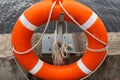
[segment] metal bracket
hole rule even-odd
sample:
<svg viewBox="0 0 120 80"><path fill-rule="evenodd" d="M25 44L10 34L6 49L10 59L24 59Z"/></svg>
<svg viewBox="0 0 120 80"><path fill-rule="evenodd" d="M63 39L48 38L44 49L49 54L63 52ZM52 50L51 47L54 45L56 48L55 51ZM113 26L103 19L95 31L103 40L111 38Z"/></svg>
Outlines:
<svg viewBox="0 0 120 80"><path fill-rule="evenodd" d="M56 37L58 41L58 45L59 43L60 47L63 40L64 39L68 45L72 45L72 49L71 47L69 51L71 52L75 52L76 51L75 48L72 36L72 34L66 34L65 36L64 32L65 34L65 28L67 27L65 22L64 19L64 13L60 13L59 21L56 23L56 31L55 29L57 36ZM42 53L52 53L52 49L54 40L54 34L46 34L43 36L42 43ZM64 37L63 35L64 33Z"/></svg>
<svg viewBox="0 0 120 80"><path fill-rule="evenodd" d="M60 46L63 40L63 35L65 32L66 25L64 19L64 13L60 13L59 21L56 23L56 30L57 36L56 37L58 41L58 43Z"/></svg>
<svg viewBox="0 0 120 80"><path fill-rule="evenodd" d="M42 43L42 53L44 54L48 54L52 53L52 49L54 40L54 34L46 34L43 36ZM71 47L73 47L68 50L72 53L76 52L76 51L73 39L72 34L66 34L65 33L64 38L67 44L71 46Z"/></svg>

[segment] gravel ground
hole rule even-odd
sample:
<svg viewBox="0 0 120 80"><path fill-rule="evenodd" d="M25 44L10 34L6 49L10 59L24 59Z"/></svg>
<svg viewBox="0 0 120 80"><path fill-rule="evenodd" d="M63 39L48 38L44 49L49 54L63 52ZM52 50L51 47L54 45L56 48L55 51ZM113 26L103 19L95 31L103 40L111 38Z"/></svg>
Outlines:
<svg viewBox="0 0 120 80"><path fill-rule="evenodd" d="M107 31L112 32L119 32L120 30L120 21L119 23L120 19L120 10L119 10L120 8L119 3L120 5L120 0L77 0L80 2L88 6L89 7L99 15L103 21L106 26L107 30ZM18 18L22 13L23 11L34 3L38 2L40 0L0 0L0 34L7 33L11 33L11 32L13 28L14 24ZM75 25L71 25L69 22L70 29L69 27L69 32L74 32L79 31L79 29L74 27L73 26ZM53 32L54 26L53 28L54 23L51 23L49 28L48 28L47 32ZM42 26L42 28L37 31L42 32L43 28Z"/></svg>

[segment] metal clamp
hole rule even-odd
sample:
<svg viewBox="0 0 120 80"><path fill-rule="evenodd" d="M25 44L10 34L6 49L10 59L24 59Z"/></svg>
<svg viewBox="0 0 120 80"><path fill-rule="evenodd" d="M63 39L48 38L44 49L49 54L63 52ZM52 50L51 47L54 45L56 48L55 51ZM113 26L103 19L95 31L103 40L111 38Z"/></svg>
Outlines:
<svg viewBox="0 0 120 80"><path fill-rule="evenodd" d="M65 33L66 31L67 26L65 21L64 20L64 13L60 13L59 19L57 23L56 24L56 30L57 36L56 36L60 46L61 46L62 42L63 38L64 39L66 43L73 46L74 47L69 50L71 52L75 52L75 50L76 52L75 47L72 35L73 34L64 34ZM52 49L54 41L54 34L45 34L42 39L42 52L43 54L47 54L52 53ZM63 37L63 33L64 35Z"/></svg>
<svg viewBox="0 0 120 80"><path fill-rule="evenodd" d="M57 36L56 36L58 41L58 45L59 43L60 47L63 40L63 35L65 32L66 25L64 19L64 13L60 13L59 21L56 23L56 30Z"/></svg>

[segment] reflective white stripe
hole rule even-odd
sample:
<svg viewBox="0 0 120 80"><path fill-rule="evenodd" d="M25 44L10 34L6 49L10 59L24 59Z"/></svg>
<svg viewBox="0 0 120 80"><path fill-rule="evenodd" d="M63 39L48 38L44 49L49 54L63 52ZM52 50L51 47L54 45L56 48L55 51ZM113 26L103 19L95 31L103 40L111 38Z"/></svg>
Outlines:
<svg viewBox="0 0 120 80"><path fill-rule="evenodd" d="M37 63L32 70L29 71L30 73L34 75L35 74L41 69L43 65L43 61L42 61L39 59Z"/></svg>
<svg viewBox="0 0 120 80"><path fill-rule="evenodd" d="M81 59L78 61L77 60L77 64L80 69L86 74L88 74L92 72L92 71L87 68L83 63Z"/></svg>
<svg viewBox="0 0 120 80"><path fill-rule="evenodd" d="M23 25L28 29L32 31L35 31L37 28L38 27L32 24L25 18L24 14L23 13L20 17L20 20Z"/></svg>
<svg viewBox="0 0 120 80"><path fill-rule="evenodd" d="M98 16L93 12L93 13L90 17L82 26L86 29L90 28L95 22L96 21Z"/></svg>

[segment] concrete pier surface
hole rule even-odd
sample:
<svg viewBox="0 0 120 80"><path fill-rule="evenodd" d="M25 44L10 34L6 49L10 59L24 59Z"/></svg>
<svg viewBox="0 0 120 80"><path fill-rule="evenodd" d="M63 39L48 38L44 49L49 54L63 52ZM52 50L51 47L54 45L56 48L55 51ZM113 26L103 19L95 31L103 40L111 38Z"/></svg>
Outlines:
<svg viewBox="0 0 120 80"><path fill-rule="evenodd" d="M103 63L100 68L87 78L84 80L120 80L120 33L116 32L111 32L109 33L108 34L109 38L108 55ZM11 36L11 34L0 34L0 80L26 80L22 73L21 72L16 64L15 59L14 61L14 56L12 54ZM38 80L40 79L36 78L30 74L28 73L22 68L22 69L27 77L30 79L28 80ZM41 36L39 35L41 34L37 33L32 37L33 41L38 40L38 38ZM76 33L78 37L80 35L82 39L83 34L81 33ZM40 48L39 48L34 49L40 51ZM68 60L72 61L72 57L71 59ZM46 59L47 61L46 57L44 60ZM50 62L49 59L48 62ZM77 45L80 46L82 45ZM85 41L84 39L83 41Z"/></svg>

